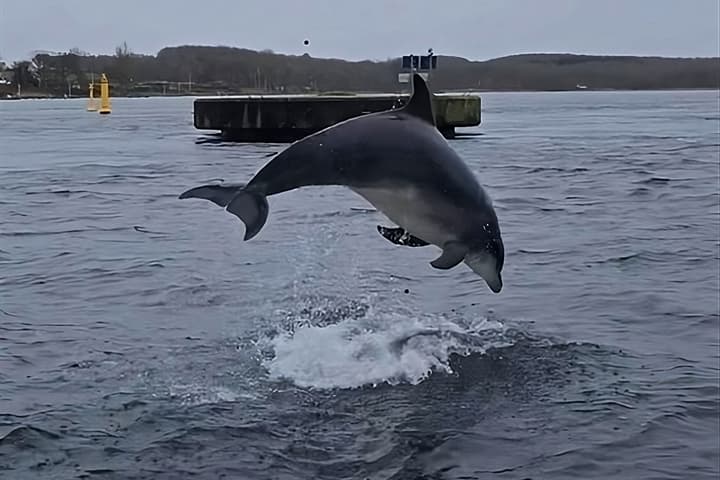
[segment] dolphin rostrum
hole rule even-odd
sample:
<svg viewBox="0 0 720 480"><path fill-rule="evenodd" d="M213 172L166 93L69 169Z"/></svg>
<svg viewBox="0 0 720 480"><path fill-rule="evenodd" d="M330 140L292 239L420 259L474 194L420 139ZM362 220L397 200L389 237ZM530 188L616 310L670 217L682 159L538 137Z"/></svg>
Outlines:
<svg viewBox="0 0 720 480"><path fill-rule="evenodd" d="M504 249L497 217L490 198L478 182L475 176L436 128L430 93L421 75L413 74L413 94L406 105L396 109L368 114L346 120L297 141L273 158L246 185L206 185L193 188L181 194L180 198L201 198L209 200L240 218L246 227L244 240L249 240L259 233L266 221L269 209L266 197L305 186L342 185L361 195L400 228L378 227L380 234L395 244L417 247L432 244L442 249L442 254L430 263L436 269L449 269L463 262L484 279L494 293L501 292Z"/></svg>

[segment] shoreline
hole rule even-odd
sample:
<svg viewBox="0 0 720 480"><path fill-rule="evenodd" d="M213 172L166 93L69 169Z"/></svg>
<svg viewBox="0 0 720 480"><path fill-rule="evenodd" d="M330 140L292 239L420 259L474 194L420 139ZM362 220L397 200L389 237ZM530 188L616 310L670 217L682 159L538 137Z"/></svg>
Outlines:
<svg viewBox="0 0 720 480"><path fill-rule="evenodd" d="M602 88L594 89L590 88L584 89L476 89L439 91L438 94L472 94L495 93L561 93L576 92L580 93L597 92L661 92L684 91L715 91L720 92L720 88L704 87L689 87L683 88L674 87L670 88L642 89L622 89ZM165 94L121 95L111 95L111 98L145 98L214 97L220 98L225 97L253 95L254 96L283 96L283 94L272 92L237 92L215 95L200 92L196 93ZM0 96L0 100L10 101L25 100L67 100L88 99L88 96L63 96L46 94L14 95L7 94ZM408 92L343 92L343 95L350 97L361 94L375 94L406 95ZM316 96L327 95L327 92L312 92L303 95Z"/></svg>

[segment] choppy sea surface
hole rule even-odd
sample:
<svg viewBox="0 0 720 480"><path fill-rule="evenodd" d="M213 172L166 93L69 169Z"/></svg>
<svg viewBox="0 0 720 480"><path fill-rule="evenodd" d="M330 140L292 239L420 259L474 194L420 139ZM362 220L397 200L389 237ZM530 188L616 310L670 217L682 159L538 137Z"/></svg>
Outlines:
<svg viewBox="0 0 720 480"><path fill-rule="evenodd" d="M192 98L114 99L111 116L86 112L84 100L0 101L0 479L217 479L716 479L720 473L720 99L718 91L483 93L483 124L452 142L494 199L506 247L503 291L496 295L464 265L443 272L429 267L437 249L396 247L376 233L376 224L392 225L355 194L341 187L306 188L271 197L269 222L254 240L242 242L243 226L236 218L206 201L177 199L183 190L213 180L244 182L286 144L223 144L192 128Z"/></svg>

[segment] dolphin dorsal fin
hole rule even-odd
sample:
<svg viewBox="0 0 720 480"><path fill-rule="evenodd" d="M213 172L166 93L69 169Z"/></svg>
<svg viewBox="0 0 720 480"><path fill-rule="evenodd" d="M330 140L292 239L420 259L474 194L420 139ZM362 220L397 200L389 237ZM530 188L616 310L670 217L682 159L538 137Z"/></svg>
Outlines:
<svg viewBox="0 0 720 480"><path fill-rule="evenodd" d="M413 92L408 102L402 109L406 113L421 119L435 126L435 117L433 111L432 100L432 96L422 76L414 72L412 79L413 83Z"/></svg>

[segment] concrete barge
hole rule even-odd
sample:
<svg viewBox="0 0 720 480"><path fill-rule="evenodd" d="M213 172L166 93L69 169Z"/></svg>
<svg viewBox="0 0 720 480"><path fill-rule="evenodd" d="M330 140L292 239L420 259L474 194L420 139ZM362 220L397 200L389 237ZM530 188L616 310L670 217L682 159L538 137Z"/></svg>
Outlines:
<svg viewBox="0 0 720 480"><path fill-rule="evenodd" d="M228 140L244 142L292 142L310 134L350 118L369 113L386 110L403 105L409 99L409 94L337 94L333 95L261 95L201 97L194 100L194 125L197 129L218 131ZM437 128L447 138L454 138L456 127L467 127L479 125L481 120L479 95L435 94L433 100Z"/></svg>

